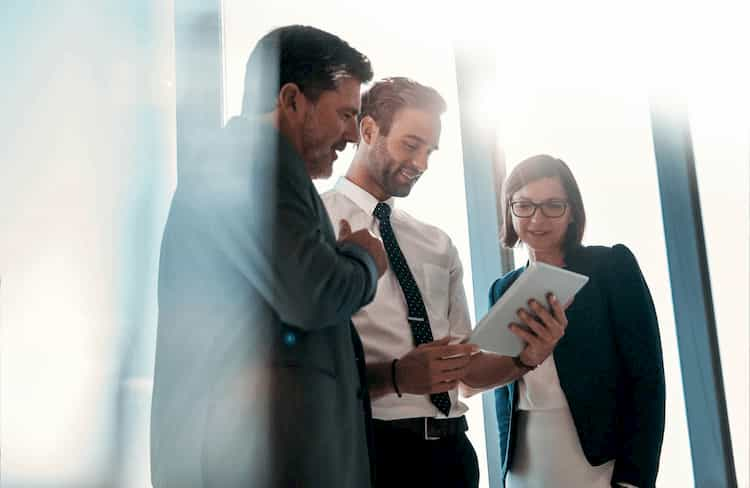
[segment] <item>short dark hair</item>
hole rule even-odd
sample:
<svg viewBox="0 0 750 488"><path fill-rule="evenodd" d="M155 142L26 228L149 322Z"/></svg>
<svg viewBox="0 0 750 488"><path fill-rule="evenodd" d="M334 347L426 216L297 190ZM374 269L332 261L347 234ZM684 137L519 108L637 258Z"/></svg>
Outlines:
<svg viewBox="0 0 750 488"><path fill-rule="evenodd" d="M372 117L378 125L379 131L384 135L388 135L395 113L401 109L407 107L434 111L438 116L446 111L446 103L442 96L433 88L423 85L406 77L392 77L377 81L362 95L361 110L358 117L360 121L366 116Z"/></svg>
<svg viewBox="0 0 750 488"><path fill-rule="evenodd" d="M512 196L528 184L543 178L552 177L558 179L566 193L569 208L572 214L572 220L566 232L563 243L563 248L566 253L581 246L586 224L586 215L579 187L571 171L564 161L545 154L541 154L527 158L518 164L511 172L503 184L502 195L502 211L504 220L501 232L501 239L504 246L513 248L518 242L520 238L513 227L510 203Z"/></svg>
<svg viewBox="0 0 750 488"><path fill-rule="evenodd" d="M339 37L311 26L291 25L272 30L259 40L247 60L242 115L256 115L272 111L275 107L280 88L288 83L295 83L304 95L312 102L316 102L323 91L336 89L339 78L343 76L356 78L362 83L367 83L372 79L373 73L370 60Z"/></svg>

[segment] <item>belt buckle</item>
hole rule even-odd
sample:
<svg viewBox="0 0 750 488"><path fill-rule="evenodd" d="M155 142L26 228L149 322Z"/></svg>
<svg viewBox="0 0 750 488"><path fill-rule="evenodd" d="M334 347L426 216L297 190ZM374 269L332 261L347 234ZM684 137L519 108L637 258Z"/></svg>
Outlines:
<svg viewBox="0 0 750 488"><path fill-rule="evenodd" d="M429 419L428 417L424 417L424 439L427 440L438 440L441 438L439 437L434 437L429 435L428 421Z"/></svg>

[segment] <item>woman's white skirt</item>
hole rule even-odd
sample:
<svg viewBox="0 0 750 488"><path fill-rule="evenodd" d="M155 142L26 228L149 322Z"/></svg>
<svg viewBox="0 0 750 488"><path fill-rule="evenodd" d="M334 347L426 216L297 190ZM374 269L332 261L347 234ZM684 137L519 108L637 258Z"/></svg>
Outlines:
<svg viewBox="0 0 750 488"><path fill-rule="evenodd" d="M510 471L506 481L506 488L610 488L614 464L612 460L602 465L594 467L589 464L584 455L569 408L551 410L520 410L516 411L517 419L515 426L517 438Z"/></svg>

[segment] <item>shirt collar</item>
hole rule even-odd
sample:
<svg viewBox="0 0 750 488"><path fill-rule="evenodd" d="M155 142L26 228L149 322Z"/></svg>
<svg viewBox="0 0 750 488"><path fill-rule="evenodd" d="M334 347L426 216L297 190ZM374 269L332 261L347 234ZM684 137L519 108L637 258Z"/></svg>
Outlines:
<svg viewBox="0 0 750 488"><path fill-rule="evenodd" d="M340 177L334 188L348 198L369 215L372 215L375 207L379 202L374 196L345 177ZM393 210L395 202L395 197L391 197L384 202L384 203L388 204Z"/></svg>

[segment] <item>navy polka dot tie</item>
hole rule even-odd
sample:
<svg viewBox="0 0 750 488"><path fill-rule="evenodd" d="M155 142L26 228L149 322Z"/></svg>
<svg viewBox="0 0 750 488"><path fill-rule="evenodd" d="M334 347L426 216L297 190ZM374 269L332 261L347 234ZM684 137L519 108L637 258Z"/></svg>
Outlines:
<svg viewBox="0 0 750 488"><path fill-rule="evenodd" d="M398 244L390 222L391 207L381 201L375 208L372 214L380 220L379 226L382 240L388 256L391 268L396 276L404 294L408 309L408 315L407 319L411 327L414 342L416 346L427 343L432 342L433 338L428 317L421 294L411 271ZM445 393L430 394L431 401L444 415L448 416L451 404L449 394Z"/></svg>

